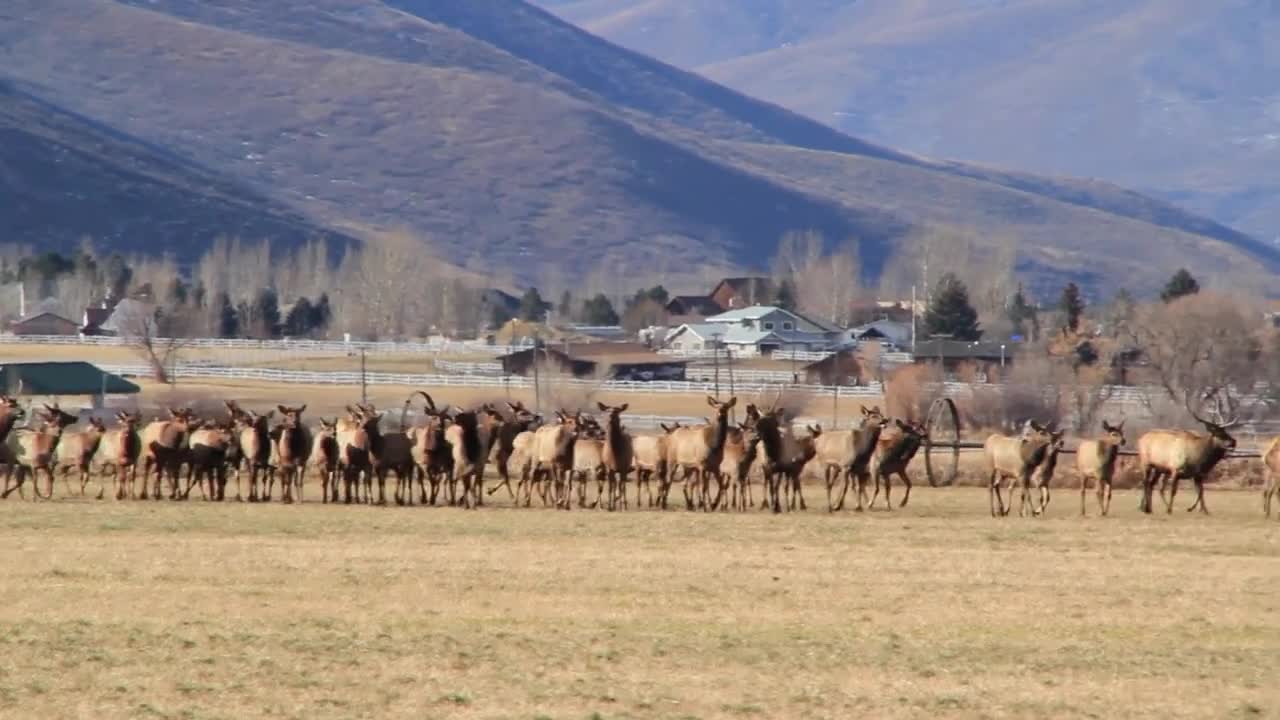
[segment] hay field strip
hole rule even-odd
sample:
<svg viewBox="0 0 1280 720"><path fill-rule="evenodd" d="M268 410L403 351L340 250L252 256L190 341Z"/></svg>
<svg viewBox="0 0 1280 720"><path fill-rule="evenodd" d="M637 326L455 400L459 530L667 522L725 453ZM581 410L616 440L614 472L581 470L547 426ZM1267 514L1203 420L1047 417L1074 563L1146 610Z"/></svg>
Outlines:
<svg viewBox="0 0 1280 720"><path fill-rule="evenodd" d="M1139 516L1133 493L1116 493L1114 517L1081 519L1059 505L1042 520L990 519L981 490L922 488L907 508L890 513L729 514L426 509L149 502L0 502L0 540L9 557L0 570L0 717L25 718L970 718L1144 718L1271 717L1280 711L1280 523L1262 521L1255 493L1215 493L1215 515Z"/></svg>

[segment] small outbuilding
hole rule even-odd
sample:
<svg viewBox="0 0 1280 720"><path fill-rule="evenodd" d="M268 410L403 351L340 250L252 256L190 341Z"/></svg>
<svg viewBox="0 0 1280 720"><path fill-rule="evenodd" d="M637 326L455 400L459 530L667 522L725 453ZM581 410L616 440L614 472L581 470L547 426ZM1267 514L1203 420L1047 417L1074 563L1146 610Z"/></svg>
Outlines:
<svg viewBox="0 0 1280 720"><path fill-rule="evenodd" d="M525 376L533 376L535 360L539 372L606 379L650 381L654 380L673 381L684 380L688 361L653 352L640 343L559 343L521 350L497 358L502 365L504 373Z"/></svg>
<svg viewBox="0 0 1280 720"><path fill-rule="evenodd" d="M862 364L853 350L841 350L822 359L804 366L802 377L807 384L816 385L857 385L862 383L864 379L862 375Z"/></svg>
<svg viewBox="0 0 1280 720"><path fill-rule="evenodd" d="M75 336L79 334L80 324L51 312L41 312L41 313L14 321L10 326L10 330L14 335L25 336Z"/></svg>
<svg viewBox="0 0 1280 720"><path fill-rule="evenodd" d="M95 407L102 407L106 395L126 395L140 392L139 386L117 375L106 372L88 362L72 361L68 362L44 362L12 363L0 365L0 386L6 394L18 396L34 396L56 398L71 396L93 396Z"/></svg>

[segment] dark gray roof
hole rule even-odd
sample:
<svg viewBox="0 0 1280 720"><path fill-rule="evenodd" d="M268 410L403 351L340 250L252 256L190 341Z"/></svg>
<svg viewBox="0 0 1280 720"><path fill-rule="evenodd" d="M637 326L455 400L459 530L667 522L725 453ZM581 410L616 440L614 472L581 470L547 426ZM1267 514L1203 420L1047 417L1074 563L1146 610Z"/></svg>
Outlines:
<svg viewBox="0 0 1280 720"><path fill-rule="evenodd" d="M103 392L105 378L105 393L110 394L134 394L140 391L139 386L116 375L105 372L88 362L39 362L35 363L11 363L0 366L0 388L11 394L60 396L69 395L96 395Z"/></svg>

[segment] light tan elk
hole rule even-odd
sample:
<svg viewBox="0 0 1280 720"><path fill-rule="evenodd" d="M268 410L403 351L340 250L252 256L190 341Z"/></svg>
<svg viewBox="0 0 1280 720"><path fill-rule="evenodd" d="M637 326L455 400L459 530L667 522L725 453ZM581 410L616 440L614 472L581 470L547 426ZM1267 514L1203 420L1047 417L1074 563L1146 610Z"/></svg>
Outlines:
<svg viewBox="0 0 1280 720"><path fill-rule="evenodd" d="M624 509L627 505L625 488L634 460L633 439L622 426L620 417L630 406L625 403L620 406L610 406L598 402L599 409L607 414L605 429L603 456L604 465L608 474L609 492L608 509L614 510L619 502Z"/></svg>
<svg viewBox="0 0 1280 720"><path fill-rule="evenodd" d="M822 433L815 441L816 458L823 469L827 491L829 512L842 510L847 492L852 484L857 494L857 510L862 511L866 482L869 478L869 465L873 458L882 430L889 422L877 406L861 408L862 417L858 429L838 431L829 430ZM836 480L842 482L839 496L833 501L833 491Z"/></svg>
<svg viewBox="0 0 1280 720"><path fill-rule="evenodd" d="M1264 515L1269 518L1271 514L1271 508L1273 500L1280 496L1280 437L1276 437L1268 445L1262 455L1265 469L1266 481L1263 493L1263 505Z"/></svg>
<svg viewBox="0 0 1280 720"><path fill-rule="evenodd" d="M667 483L672 482L674 474L678 471L682 473L687 510L693 510L695 505L704 510L710 510L709 482L718 476L729 428L728 412L736 405L737 397L721 403L708 395L707 402L716 412L716 417L711 423L690 427L680 428L671 434L668 442ZM666 502L665 495L661 501L665 510Z"/></svg>
<svg viewBox="0 0 1280 720"><path fill-rule="evenodd" d="M1192 479L1196 488L1197 498L1187 511L1192 511L1198 507L1204 513L1208 513L1204 500L1204 481L1216 466L1236 445L1236 440L1226 431L1240 423L1236 418L1220 423L1215 423L1202 418L1188 408L1192 416L1205 427L1206 433L1177 430L1151 430L1141 436L1137 444L1140 471L1144 483L1140 509L1146 513L1152 512L1152 495L1156 481L1161 482L1160 494L1166 505L1167 512L1171 514L1180 478ZM1166 499L1164 491L1164 480L1171 480L1171 490Z"/></svg>
<svg viewBox="0 0 1280 720"><path fill-rule="evenodd" d="M580 415L576 413L571 415L562 410L556 412L558 423L538 427L534 437L533 468L530 481L525 487L525 507L530 505L534 485L538 484L545 503L549 495L552 504L559 508L568 509L569 495L564 487L573 466L573 449L578 437Z"/></svg>
<svg viewBox="0 0 1280 720"><path fill-rule="evenodd" d="M1029 478L1025 479L1020 491L1020 502L1019 515L1023 517L1029 508L1033 517L1043 516L1051 497L1050 484L1055 473L1059 456L1064 445L1063 437L1064 431L1050 432L1050 439L1042 460L1036 467ZM1033 500L1031 496L1033 487L1039 492L1038 502ZM1010 492L1010 504L1012 504L1012 486Z"/></svg>
<svg viewBox="0 0 1280 720"><path fill-rule="evenodd" d="M1033 421L1028 420L1023 432L1015 437L992 433L984 444L984 457L989 475L989 498L992 517L1007 515L1012 505L1012 493L1008 508L1004 503L1000 486L1004 480L1009 479L1012 487L1023 487L1029 485L1031 477L1046 455L1051 441L1050 432L1043 426Z"/></svg>
<svg viewBox="0 0 1280 720"><path fill-rule="evenodd" d="M670 436L681 426L678 421L670 425L660 424L662 433L658 435L643 435L634 437L632 442L633 467L636 477L636 506L641 508L641 485L647 491L648 507L654 507L657 499L661 496L663 481L666 475L667 450ZM659 489L657 496L653 490L652 481L657 478Z"/></svg>
<svg viewBox="0 0 1280 720"><path fill-rule="evenodd" d="M909 500L912 484L906 471L910 463L928 436L927 429L923 423L909 423L899 419L894 421L898 431L887 435L882 434L873 460L875 483L871 504L873 506L880 491L881 481L884 485L886 509L892 510L891 497L891 477L896 474L902 481L905 487L905 491L899 507L905 507Z"/></svg>
<svg viewBox="0 0 1280 720"><path fill-rule="evenodd" d="M188 460L188 478L183 497L187 497L194 486L199 486L205 500L224 501L229 459L238 441L238 435L234 421L221 422L207 421L190 432Z"/></svg>
<svg viewBox="0 0 1280 720"><path fill-rule="evenodd" d="M293 501L293 496L296 491L298 503L303 501L303 487L313 440L310 430L302 423L302 415L308 407L304 404L296 407L280 405L276 409L281 413L282 421L279 435L276 439L275 468L281 479L283 502L289 503ZM270 496L270 488L268 488L268 499Z"/></svg>
<svg viewBox="0 0 1280 720"><path fill-rule="evenodd" d="M71 491L69 476L72 471L77 471L80 487L80 495L84 496L91 474L92 464L106 431L105 424L99 419L91 417L87 420L87 427L81 431L64 432L58 445L56 465L63 478L69 495ZM100 490L99 499L103 496Z"/></svg>
<svg viewBox="0 0 1280 720"><path fill-rule="evenodd" d="M35 430L23 429L10 432L4 444L4 459L8 467L5 480L5 489L1 497L7 498L15 489L23 496L21 488L28 472L32 475L34 497L52 498L54 480L53 467L56 461L58 447L65 428L75 423L78 418L61 410L57 404L51 406L46 404L44 412L39 414L40 426ZM48 494L41 495L39 489L40 472L46 474ZM10 480L16 469L17 475L17 484L10 487Z"/></svg>
<svg viewBox="0 0 1280 720"><path fill-rule="evenodd" d="M1106 516L1109 512L1112 494L1112 485L1120 450L1127 443L1123 431L1124 422L1113 426L1103 419L1102 424L1103 435L1098 438L1081 441L1077 447L1076 458L1076 466L1080 481L1080 510L1082 516L1086 515L1086 497L1091 479L1096 483L1097 504L1101 515Z"/></svg>
<svg viewBox="0 0 1280 720"><path fill-rule="evenodd" d="M580 425L578 436L574 444L572 464L568 482L577 486L579 507L586 507L586 492L591 480L595 480L597 484L596 498L590 507L601 507L604 494L607 471L604 458L604 445L603 430L598 425L584 417Z"/></svg>
<svg viewBox="0 0 1280 720"><path fill-rule="evenodd" d="M114 475L116 484L115 500L122 500L133 495L138 461L141 455L141 440L137 429L141 421L141 414L121 411L116 414L117 426L107 432L101 441L96 458L100 485L99 500L105 490L105 485L102 481L108 470Z"/></svg>
<svg viewBox="0 0 1280 720"><path fill-rule="evenodd" d="M347 406L348 416L344 418L339 418L336 424L336 440L338 448L338 470L343 480L343 501L348 504L360 501L360 492L362 478L371 489L371 471L370 441L367 425L371 423L376 427L381 417L365 408L356 409ZM367 500L371 500L371 493L365 496Z"/></svg>
<svg viewBox="0 0 1280 720"><path fill-rule="evenodd" d="M339 463L339 456L337 440L337 420L330 422L322 418L313 437L312 446L309 456L309 464L317 470L321 478L322 502L337 502L339 494L337 471Z"/></svg>

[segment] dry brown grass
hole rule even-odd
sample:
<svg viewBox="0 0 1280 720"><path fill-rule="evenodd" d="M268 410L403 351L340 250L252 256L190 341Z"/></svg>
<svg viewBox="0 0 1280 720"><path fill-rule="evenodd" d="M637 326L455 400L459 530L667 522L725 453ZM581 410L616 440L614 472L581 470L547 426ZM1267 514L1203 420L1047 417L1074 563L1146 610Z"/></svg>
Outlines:
<svg viewBox="0 0 1280 720"><path fill-rule="evenodd" d="M0 569L0 716L31 718L342 718L1099 717L1161 718L1262 717L1280 710L1275 683L1280 643L1280 523L1262 521L1254 493L1220 493L1213 516L1140 517L1130 492L1116 497L1117 517L1083 520L1060 513L1039 521L990 520L980 491L922 489L906 510L865 514L738 515L364 508L94 502L0 503L0 540L11 558Z"/></svg>

